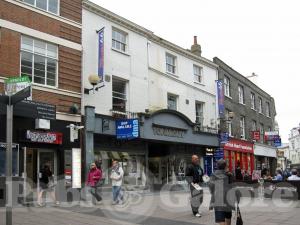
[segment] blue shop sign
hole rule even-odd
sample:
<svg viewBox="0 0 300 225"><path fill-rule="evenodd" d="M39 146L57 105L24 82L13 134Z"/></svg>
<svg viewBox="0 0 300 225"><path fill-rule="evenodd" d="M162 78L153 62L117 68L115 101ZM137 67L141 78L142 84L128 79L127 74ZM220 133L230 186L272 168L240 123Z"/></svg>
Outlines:
<svg viewBox="0 0 300 225"><path fill-rule="evenodd" d="M121 120L116 120L116 133L117 139L131 139L138 138L139 136L139 120L137 119L123 119Z"/></svg>

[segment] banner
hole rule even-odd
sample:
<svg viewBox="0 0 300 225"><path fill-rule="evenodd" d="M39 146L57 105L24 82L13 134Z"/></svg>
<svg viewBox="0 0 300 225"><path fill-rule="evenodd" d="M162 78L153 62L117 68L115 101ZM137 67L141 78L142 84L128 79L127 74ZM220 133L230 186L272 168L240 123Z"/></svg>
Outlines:
<svg viewBox="0 0 300 225"><path fill-rule="evenodd" d="M116 133L117 139L131 139L138 138L139 136L139 120L137 119L123 119L121 120L116 120Z"/></svg>
<svg viewBox="0 0 300 225"><path fill-rule="evenodd" d="M222 80L218 80L216 81L217 85L217 90L218 104L218 108L219 116L220 118L224 117L225 112L224 99L224 91L223 82Z"/></svg>
<svg viewBox="0 0 300 225"><path fill-rule="evenodd" d="M79 148L72 148L72 183L72 188L81 188L81 172L82 174L81 164L82 160L81 159L81 149Z"/></svg>
<svg viewBox="0 0 300 225"><path fill-rule="evenodd" d="M104 75L104 28L102 28L102 29L98 31L98 75L100 79L100 83L104 81L103 77Z"/></svg>

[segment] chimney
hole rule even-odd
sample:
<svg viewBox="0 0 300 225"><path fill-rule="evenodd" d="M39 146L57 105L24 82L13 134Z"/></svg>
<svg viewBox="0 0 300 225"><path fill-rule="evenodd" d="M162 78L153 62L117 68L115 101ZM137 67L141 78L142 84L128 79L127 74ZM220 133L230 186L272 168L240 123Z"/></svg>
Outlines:
<svg viewBox="0 0 300 225"><path fill-rule="evenodd" d="M191 52L196 55L199 56L201 56L201 51L202 53L201 48L201 47L197 42L197 36L194 36L194 43L191 47Z"/></svg>

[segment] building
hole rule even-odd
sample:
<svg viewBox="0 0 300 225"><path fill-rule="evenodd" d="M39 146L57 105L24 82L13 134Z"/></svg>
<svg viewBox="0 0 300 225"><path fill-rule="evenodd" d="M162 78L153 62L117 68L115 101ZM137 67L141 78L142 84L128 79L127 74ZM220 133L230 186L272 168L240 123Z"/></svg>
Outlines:
<svg viewBox="0 0 300 225"><path fill-rule="evenodd" d="M144 185L148 183L158 185L181 182L185 169L186 164L190 162L191 155L195 153L202 157L201 163L207 151L218 147L215 84L217 77L217 65L201 56L201 47L197 43L196 36L191 50L184 49L157 36L152 32L89 1L83 1L83 83L87 93L83 96L86 132L85 136L86 160L86 169L93 159L101 159L104 170L110 168L112 159L118 159L125 170L125 185ZM88 79L90 74L97 74L98 61L104 62L103 82L92 87ZM125 140L120 135L121 130L127 127L135 127L135 133L125 133ZM99 37L104 38L100 48L104 53L102 61L98 59L99 47ZM106 184L110 184L110 180L107 175Z"/></svg>
<svg viewBox="0 0 300 225"><path fill-rule="evenodd" d="M276 148L272 146L272 142L266 141L264 136L266 131L274 131L277 124L275 120L276 112L274 99L268 94L244 76L229 66L219 58L215 57L213 61L219 66L219 79L223 80L225 100L224 99L225 111L224 118L221 118L221 131L229 132L230 140L224 147L224 156L228 163L231 170L234 171L238 163L240 163L241 168L251 174L253 170L260 170L264 167L269 168L273 173L277 165L276 162Z"/></svg>
<svg viewBox="0 0 300 225"><path fill-rule="evenodd" d="M42 0L1 0L0 5L0 93L5 94L5 82L12 83L18 79L13 80L8 78L24 76L29 78L32 88L32 95L31 100L17 104L14 108L13 139L14 144L13 159L13 172L14 176L22 178L29 184L30 189L26 189L26 195L35 198L36 190L39 186L39 178L40 172L44 165L48 164L62 187L58 190L65 190L71 185L70 181L72 158L71 152L72 148L80 148L80 138L74 142L70 142L70 129L66 127L71 124L81 124L81 58L82 52L81 37L82 5L81 0L62 0L58 1ZM6 124L5 106L1 104L0 129L0 176L5 177L5 166L6 132L4 124Z"/></svg>
<svg viewBox="0 0 300 225"><path fill-rule="evenodd" d="M296 128L291 129L289 137L289 151L288 158L291 162L291 167L299 167L300 165L300 131L300 127L294 127Z"/></svg>
<svg viewBox="0 0 300 225"><path fill-rule="evenodd" d="M278 168L282 168L282 170L285 170L290 168L289 150L289 144L284 143L284 144L281 145L283 146L277 147L277 166Z"/></svg>

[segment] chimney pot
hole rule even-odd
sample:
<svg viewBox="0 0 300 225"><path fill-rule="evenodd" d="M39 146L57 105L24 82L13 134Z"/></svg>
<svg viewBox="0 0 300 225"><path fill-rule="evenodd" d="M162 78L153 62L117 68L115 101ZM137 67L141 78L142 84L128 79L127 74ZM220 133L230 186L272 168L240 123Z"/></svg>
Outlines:
<svg viewBox="0 0 300 225"><path fill-rule="evenodd" d="M197 36L194 36L194 45L198 44L197 43Z"/></svg>

